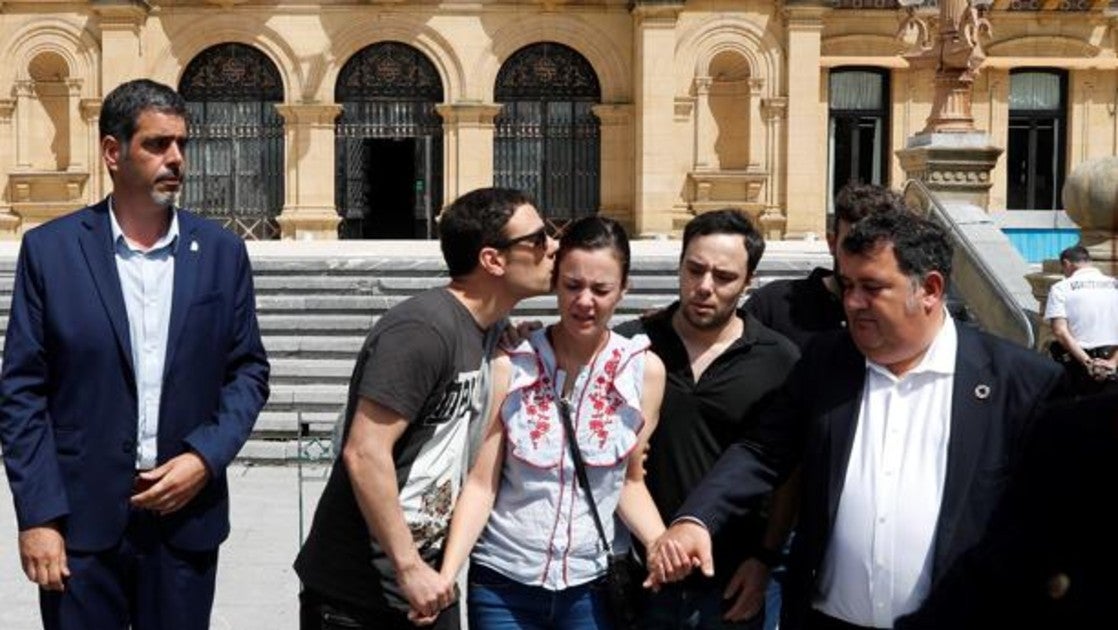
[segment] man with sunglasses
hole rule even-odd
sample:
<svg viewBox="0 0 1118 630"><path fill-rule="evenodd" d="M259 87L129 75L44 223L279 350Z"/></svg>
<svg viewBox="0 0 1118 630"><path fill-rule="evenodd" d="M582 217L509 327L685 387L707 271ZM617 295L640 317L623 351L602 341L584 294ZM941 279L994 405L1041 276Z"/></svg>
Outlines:
<svg viewBox="0 0 1118 630"><path fill-rule="evenodd" d="M528 195L511 189L486 188L464 194L443 213L439 226L441 247L451 280L447 285L425 291L389 310L374 326L359 353L349 389L341 449L315 513L311 530L294 566L305 587L301 599L301 629L306 630L341 628L413 628L413 619L434 620L432 628L458 629L459 612L453 583L438 576L438 566L460 480L472 451L474 430L480 426L489 389L483 368L493 331L520 299L549 292L556 246Z"/></svg>

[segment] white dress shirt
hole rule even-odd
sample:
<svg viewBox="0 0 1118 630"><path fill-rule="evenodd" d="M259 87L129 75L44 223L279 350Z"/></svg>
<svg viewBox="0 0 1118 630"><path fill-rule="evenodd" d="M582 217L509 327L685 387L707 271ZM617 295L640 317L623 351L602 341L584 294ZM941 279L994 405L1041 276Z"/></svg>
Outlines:
<svg viewBox="0 0 1118 630"><path fill-rule="evenodd" d="M865 382L854 437L834 526L822 563L814 605L821 613L862 626L891 629L895 618L918 608L929 592L934 544L934 536L942 499L946 471L954 374L958 342L955 324L946 312L944 323L919 365L899 378L883 366L867 360Z"/></svg>
<svg viewBox="0 0 1118 630"><path fill-rule="evenodd" d="M136 469L143 470L154 468L158 463L158 434L161 400L174 280L175 252L177 248L179 231L177 213L173 209L168 231L147 250L138 247L125 237L117 219L110 197L110 221L116 265L129 324L130 340L137 393L137 418Z"/></svg>

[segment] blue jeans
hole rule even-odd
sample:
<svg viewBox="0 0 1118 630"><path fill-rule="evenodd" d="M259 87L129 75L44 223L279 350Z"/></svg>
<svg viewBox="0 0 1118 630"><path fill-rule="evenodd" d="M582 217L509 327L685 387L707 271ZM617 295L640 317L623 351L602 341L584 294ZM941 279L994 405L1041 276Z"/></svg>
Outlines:
<svg viewBox="0 0 1118 630"><path fill-rule="evenodd" d="M777 566L770 574L770 577L765 595L765 608L764 615L765 619L764 630L778 630L780 620L782 605L782 596L783 582L787 571L785 565Z"/></svg>
<svg viewBox="0 0 1118 630"><path fill-rule="evenodd" d="M736 622L724 621L722 617L731 601L724 601L720 589L712 585L695 586L688 584L670 584L665 586L657 593L650 594L645 605L646 611L640 627L644 630L761 630L764 619L764 611L747 620Z"/></svg>
<svg viewBox="0 0 1118 630"><path fill-rule="evenodd" d="M468 594L469 630L608 630L612 627L607 616L605 596L598 582L572 587L559 591L551 591L542 587L525 585L481 565L472 565L469 573Z"/></svg>

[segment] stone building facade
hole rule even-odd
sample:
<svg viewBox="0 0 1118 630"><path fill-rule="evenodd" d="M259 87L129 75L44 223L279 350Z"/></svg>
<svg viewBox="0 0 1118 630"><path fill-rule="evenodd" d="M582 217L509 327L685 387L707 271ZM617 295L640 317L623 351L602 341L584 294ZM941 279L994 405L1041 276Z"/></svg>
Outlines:
<svg viewBox="0 0 1118 630"><path fill-rule="evenodd" d="M125 80L144 76L179 87L191 105L192 135L185 202L253 238L425 238L443 204L471 188L496 183L530 189L555 221L595 212L617 218L641 236L676 234L691 216L716 207L737 206L755 215L771 238L821 237L833 189L852 178L900 186L905 177L894 152L922 128L932 105L932 69L913 69L901 54L915 34L897 38L901 12L892 0L0 0L0 238L15 238L39 222L105 195L110 184L100 162L97 124L102 96ZM1099 0L993 0L988 59L974 86L974 118L1005 151L991 175L990 212L1060 209L1061 180L1078 162L1118 152L1118 16Z"/></svg>

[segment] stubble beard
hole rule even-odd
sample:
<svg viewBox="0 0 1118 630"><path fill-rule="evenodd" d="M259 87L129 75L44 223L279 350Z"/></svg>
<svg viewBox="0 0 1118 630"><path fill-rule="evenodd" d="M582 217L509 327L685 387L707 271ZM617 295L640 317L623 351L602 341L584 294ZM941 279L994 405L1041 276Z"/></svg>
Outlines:
<svg viewBox="0 0 1118 630"><path fill-rule="evenodd" d="M727 324L736 311L733 308L722 311L717 311L706 317L700 317L692 313L688 308L684 307L682 310L682 315L689 325L698 330L707 331L719 329Z"/></svg>

